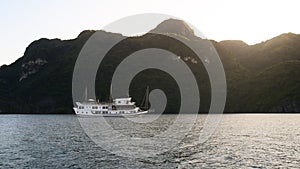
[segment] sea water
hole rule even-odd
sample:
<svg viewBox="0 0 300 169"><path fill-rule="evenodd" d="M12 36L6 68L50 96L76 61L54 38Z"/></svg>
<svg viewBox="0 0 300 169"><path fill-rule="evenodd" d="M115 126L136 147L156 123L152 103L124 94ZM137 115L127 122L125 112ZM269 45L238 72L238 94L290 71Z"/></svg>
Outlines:
<svg viewBox="0 0 300 169"><path fill-rule="evenodd" d="M0 168L299 168L300 164L300 114L225 114L223 117L216 130L207 141L201 144L197 143L198 139L207 115L199 115L195 124L191 131L185 135L178 145L167 151L152 157L142 158L134 158L116 155L97 144L88 136L75 115L0 115ZM149 124L139 124L138 127L132 127L133 123L128 123L125 118L107 118L108 124L114 125L115 130L132 135L141 135L141 137L151 137L166 130L177 115L162 115L156 122ZM153 146L153 148L158 150L161 148ZM169 143L175 141L170 138Z"/></svg>

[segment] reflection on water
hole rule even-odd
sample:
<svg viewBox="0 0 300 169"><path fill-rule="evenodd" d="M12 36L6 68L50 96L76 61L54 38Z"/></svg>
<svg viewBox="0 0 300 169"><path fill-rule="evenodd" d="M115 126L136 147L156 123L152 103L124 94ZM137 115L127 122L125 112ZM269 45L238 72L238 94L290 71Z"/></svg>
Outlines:
<svg viewBox="0 0 300 169"><path fill-rule="evenodd" d="M121 156L133 158L143 158L154 157L178 146L182 140L195 124L198 115L188 115L182 114L180 115L174 115L162 116L152 122L146 123L137 123L137 118L133 123L132 118L111 118L113 117L78 118L79 122L86 133L97 145L114 154ZM138 117L144 122L146 118L152 119L152 115L144 115Z"/></svg>
<svg viewBox="0 0 300 169"><path fill-rule="evenodd" d="M109 168L215 168L219 167L230 168L296 168L300 166L300 114L288 114L284 115L280 114L237 114L235 115L225 115L217 130L209 140L203 144L197 144L198 137L206 115L199 115L196 126L192 128L192 132L187 133L182 142L168 152L149 158L133 159L115 155L98 146L86 135L79 122L76 116L70 115L0 115L0 168ZM148 124L139 124L139 127L133 127L122 118L110 119L107 121L117 130L128 136L151 137L163 132L173 123L175 115L164 115L156 123ZM174 141L172 138L168 138L170 143ZM159 150L161 147L150 147Z"/></svg>

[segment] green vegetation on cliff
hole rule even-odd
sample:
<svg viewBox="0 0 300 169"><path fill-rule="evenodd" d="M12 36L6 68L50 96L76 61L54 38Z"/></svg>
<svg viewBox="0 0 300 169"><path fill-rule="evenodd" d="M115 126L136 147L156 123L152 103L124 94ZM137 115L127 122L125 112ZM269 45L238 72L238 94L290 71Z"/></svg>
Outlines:
<svg viewBox="0 0 300 169"><path fill-rule="evenodd" d="M300 35L288 33L258 44L250 46L241 41L225 41L219 42L211 41L220 55L226 74L228 91L225 112L300 112ZM72 86L72 74L77 57L82 47L88 39L95 31L84 31L74 40L42 39L35 41L28 46L23 56L11 65L5 65L0 68L0 112L13 113L73 113ZM191 69L195 76L199 85L201 104L199 112L208 112L210 104L210 86L207 74L201 62L189 48L171 38L162 38L163 35L152 34L156 32L170 34L197 43L205 40L195 36L192 29L181 21L171 19L162 23L149 33L140 37L130 37L123 40L109 52L101 64L97 74L96 89L97 98L101 100L107 100L109 95L109 88L112 75L120 62L127 56L136 51L147 48L160 48L170 51L179 56L189 56L189 58L181 57ZM161 88L166 94L168 101L166 112L176 112L180 105L179 89L173 78L164 72L157 70L146 70L135 77L130 86L130 94L138 104L141 102L146 86L150 85L152 89ZM122 35L102 31L107 39L120 38Z"/></svg>

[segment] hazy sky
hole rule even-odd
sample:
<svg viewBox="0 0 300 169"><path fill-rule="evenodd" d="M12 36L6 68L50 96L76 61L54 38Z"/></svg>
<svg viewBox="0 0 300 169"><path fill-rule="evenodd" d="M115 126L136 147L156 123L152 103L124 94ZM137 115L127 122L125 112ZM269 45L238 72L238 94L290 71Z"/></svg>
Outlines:
<svg viewBox="0 0 300 169"><path fill-rule="evenodd" d="M51 0L47 1L31 0L0 0L0 29L1 33L0 44L0 65L5 64L10 64L18 58L22 56L27 46L33 41L43 37L48 38L73 39L83 30L90 29L98 30L109 23L126 16L141 13L162 13L178 17L196 26L207 38L219 41L221 40L234 39L242 40L249 44L257 43L268 39L283 33L291 32L300 33L300 24L299 20L300 12L300 0L192 0L98 0Z"/></svg>

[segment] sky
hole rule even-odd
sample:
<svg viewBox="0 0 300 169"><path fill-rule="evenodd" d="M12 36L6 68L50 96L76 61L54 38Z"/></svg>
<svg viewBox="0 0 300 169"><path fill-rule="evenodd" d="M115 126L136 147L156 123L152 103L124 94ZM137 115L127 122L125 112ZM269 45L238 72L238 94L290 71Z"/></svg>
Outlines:
<svg viewBox="0 0 300 169"><path fill-rule="evenodd" d="M299 8L300 4L300 0L147 0L51 0L47 1L33 0L0 0L0 31L1 35L0 42L0 65L12 63L17 59L23 56L26 48L30 43L41 38L47 38L72 39L77 37L79 33L85 30L98 30L112 22L124 17L136 14L149 13L160 13L174 16L187 22L198 28L207 38L219 41L224 40L242 40L249 44L253 44L261 42L284 33L292 32L300 34L300 24L299 20L300 12Z"/></svg>

